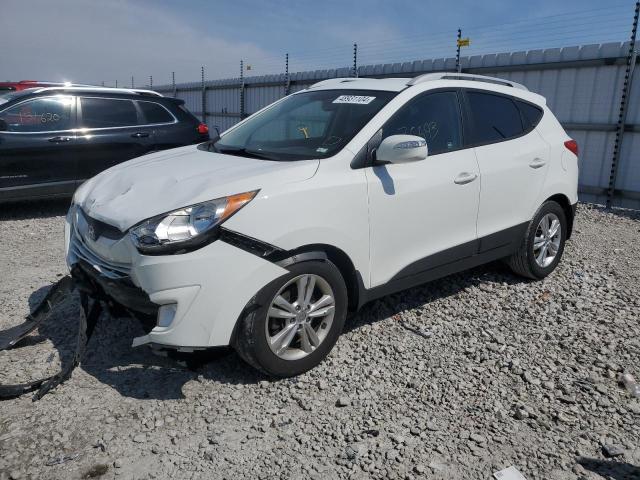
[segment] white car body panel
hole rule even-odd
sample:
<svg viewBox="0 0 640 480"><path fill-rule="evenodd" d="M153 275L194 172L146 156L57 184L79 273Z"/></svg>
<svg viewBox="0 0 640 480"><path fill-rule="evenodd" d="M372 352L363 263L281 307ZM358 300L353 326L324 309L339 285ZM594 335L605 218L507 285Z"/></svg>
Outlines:
<svg viewBox="0 0 640 480"><path fill-rule="evenodd" d="M549 146L535 129L529 133L514 139L482 146L474 148L481 173L481 189L477 228L480 238L529 221L532 216L532 206L539 207L536 202L543 187L551 162Z"/></svg>
<svg viewBox="0 0 640 480"><path fill-rule="evenodd" d="M347 254L366 281L365 286L369 287L369 227L366 173L361 169L345 169L344 166L354 157L351 152L344 150L334 158L322 160L315 176L304 182L289 185L285 188L263 188L249 208L244 209L225 223L225 227L272 244L282 249L291 250L307 245L322 244L336 247Z"/></svg>

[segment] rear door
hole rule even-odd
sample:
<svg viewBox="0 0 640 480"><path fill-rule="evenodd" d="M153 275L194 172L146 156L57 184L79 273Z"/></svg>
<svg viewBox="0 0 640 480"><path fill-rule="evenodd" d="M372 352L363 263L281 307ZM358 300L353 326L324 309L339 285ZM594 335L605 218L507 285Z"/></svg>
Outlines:
<svg viewBox="0 0 640 480"><path fill-rule="evenodd" d="M152 150L162 150L186 145L194 142L197 137L197 123L186 121L178 122L178 120L170 110L160 103L152 100L137 100L136 103L141 113L144 131L150 134L149 138Z"/></svg>
<svg viewBox="0 0 640 480"><path fill-rule="evenodd" d="M523 115L512 97L486 91L474 90L466 90L465 96L471 127L471 142L474 147L481 175L481 187L478 217L478 235L483 249L483 237L486 248L496 248L520 239L522 229L531 218L537 207L536 203L546 177L550 151L549 146Z"/></svg>
<svg viewBox="0 0 640 480"><path fill-rule="evenodd" d="M79 127L77 136L78 152L78 168L79 182L89 178L110 167L148 152L153 144L153 128L143 126L144 121L141 112L134 100L85 95L79 97L78 120Z"/></svg>
<svg viewBox="0 0 640 480"><path fill-rule="evenodd" d="M18 198L29 195L67 194L74 192L76 179L75 140L74 130L76 118L75 100L73 96L56 95L48 97L31 98L5 108L0 113L0 117L6 124L6 130L0 132L0 188L3 198Z"/></svg>

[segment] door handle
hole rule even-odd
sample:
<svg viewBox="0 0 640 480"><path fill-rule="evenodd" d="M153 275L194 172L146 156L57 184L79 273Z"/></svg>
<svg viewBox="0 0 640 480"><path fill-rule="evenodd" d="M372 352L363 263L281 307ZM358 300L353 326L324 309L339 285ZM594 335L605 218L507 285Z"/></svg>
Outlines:
<svg viewBox="0 0 640 480"><path fill-rule="evenodd" d="M534 169L537 169L543 167L546 163L546 161L540 158L534 158L529 164L530 167Z"/></svg>
<svg viewBox="0 0 640 480"><path fill-rule="evenodd" d="M149 133L145 132L136 132L131 135L131 137L136 138L142 138L149 137Z"/></svg>
<svg viewBox="0 0 640 480"><path fill-rule="evenodd" d="M72 139L72 137L69 137L59 136L57 137L53 137L48 139L49 142L56 143L70 142Z"/></svg>
<svg viewBox="0 0 640 480"><path fill-rule="evenodd" d="M472 182L479 176L475 173L465 172L461 172L454 180L454 183L461 185L467 184Z"/></svg>

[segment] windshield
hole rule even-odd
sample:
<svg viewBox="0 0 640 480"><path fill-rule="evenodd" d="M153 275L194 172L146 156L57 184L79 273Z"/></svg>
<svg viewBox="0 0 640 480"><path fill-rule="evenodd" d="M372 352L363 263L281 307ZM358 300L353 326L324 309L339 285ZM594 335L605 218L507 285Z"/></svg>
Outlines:
<svg viewBox="0 0 640 480"><path fill-rule="evenodd" d="M394 92L363 90L320 90L291 95L276 105L250 118L243 124L225 134L218 140L202 147L211 151L272 160L287 161L330 157L342 149L364 126L372 117L398 93Z"/></svg>

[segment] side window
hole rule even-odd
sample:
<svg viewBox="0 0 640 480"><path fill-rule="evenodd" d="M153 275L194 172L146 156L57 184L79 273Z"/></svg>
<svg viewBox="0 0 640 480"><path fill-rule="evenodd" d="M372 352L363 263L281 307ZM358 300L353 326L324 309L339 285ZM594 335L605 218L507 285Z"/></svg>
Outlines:
<svg viewBox="0 0 640 480"><path fill-rule="evenodd" d="M421 96L411 100L396 113L383 128L383 139L392 135L401 134L416 135L422 137L426 140L430 155L442 153L460 148L462 144L461 138L460 117L456 92L438 92Z"/></svg>
<svg viewBox="0 0 640 480"><path fill-rule="evenodd" d="M73 128L71 119L73 102L73 97L56 96L54 97L34 99L11 107L0 113L0 119L4 120L7 124L7 131L12 132L40 132L66 130Z"/></svg>
<svg viewBox="0 0 640 480"><path fill-rule="evenodd" d="M82 116L81 128L104 128L113 127L134 126L138 124L137 113L134 103L130 100L111 99L94 97L85 97L81 98Z"/></svg>
<svg viewBox="0 0 640 480"><path fill-rule="evenodd" d="M521 113L525 131L527 131L536 127L543 115L543 111L539 108L528 103L520 101L515 101Z"/></svg>
<svg viewBox="0 0 640 480"><path fill-rule="evenodd" d="M492 143L509 139L520 135L524 132L520 113L514 102L510 98L493 94L470 91L472 92L467 92L473 125L471 140L472 144L479 144Z"/></svg>
<svg viewBox="0 0 640 480"><path fill-rule="evenodd" d="M150 124L173 123L174 119L172 115L162 106L157 103L148 101L138 101L138 104L143 112L145 124Z"/></svg>

